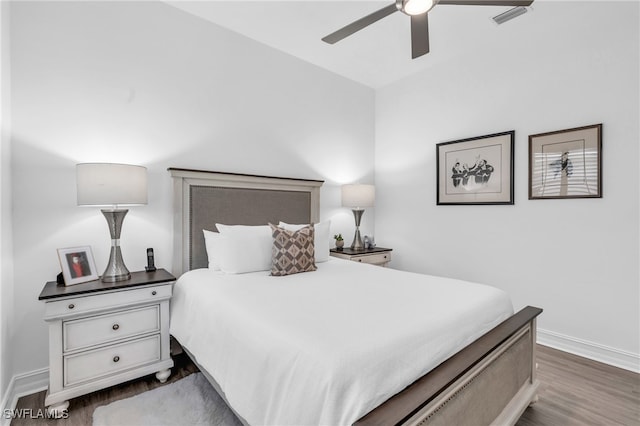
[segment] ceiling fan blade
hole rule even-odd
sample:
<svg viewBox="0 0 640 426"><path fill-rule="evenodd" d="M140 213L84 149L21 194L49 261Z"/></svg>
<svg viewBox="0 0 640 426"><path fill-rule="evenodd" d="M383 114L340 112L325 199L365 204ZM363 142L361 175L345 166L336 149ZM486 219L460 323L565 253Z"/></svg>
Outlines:
<svg viewBox="0 0 640 426"><path fill-rule="evenodd" d="M533 0L440 0L436 3L439 5L469 5L492 6L530 6L533 2Z"/></svg>
<svg viewBox="0 0 640 426"><path fill-rule="evenodd" d="M333 44L372 24L385 17L397 11L398 11L395 3L370 14L322 38L326 43Z"/></svg>
<svg viewBox="0 0 640 426"><path fill-rule="evenodd" d="M429 52L428 13L423 13L423 14L411 16L411 34L412 56L412 60Z"/></svg>

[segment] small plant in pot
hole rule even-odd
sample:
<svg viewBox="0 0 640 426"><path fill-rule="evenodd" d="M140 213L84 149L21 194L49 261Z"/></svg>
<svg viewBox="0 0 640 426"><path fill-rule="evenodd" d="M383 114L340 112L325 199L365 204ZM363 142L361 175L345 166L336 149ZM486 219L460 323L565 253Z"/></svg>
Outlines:
<svg viewBox="0 0 640 426"><path fill-rule="evenodd" d="M344 240L341 234L336 234L335 236L334 234L335 244L335 245L337 249L342 249L344 245Z"/></svg>

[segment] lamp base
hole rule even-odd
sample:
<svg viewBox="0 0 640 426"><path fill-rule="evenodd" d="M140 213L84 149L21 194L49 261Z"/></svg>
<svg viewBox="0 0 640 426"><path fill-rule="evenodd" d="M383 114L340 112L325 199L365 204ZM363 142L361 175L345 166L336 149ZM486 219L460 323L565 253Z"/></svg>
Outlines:
<svg viewBox="0 0 640 426"><path fill-rule="evenodd" d="M364 210L362 209L352 209L354 216L356 228L353 241L350 247L353 250L364 250L364 245L361 236L359 228L361 220L362 214L363 216Z"/></svg>
<svg viewBox="0 0 640 426"><path fill-rule="evenodd" d="M364 250L365 247L363 242L361 236L360 232L358 228L356 228L354 239L350 247L353 250Z"/></svg>
<svg viewBox="0 0 640 426"><path fill-rule="evenodd" d="M131 275L122 258L121 250L119 245L114 245L114 240L112 240L112 245L108 264L102 276L102 282L117 282L129 280Z"/></svg>
<svg viewBox="0 0 640 426"><path fill-rule="evenodd" d="M120 243L120 235L123 221L128 211L127 209L118 209L110 210L104 209L101 210L107 221L110 230L111 238L111 248L109 260L106 268L101 278L103 282L110 282L108 283L123 281L130 279L131 275L124 263L121 252Z"/></svg>

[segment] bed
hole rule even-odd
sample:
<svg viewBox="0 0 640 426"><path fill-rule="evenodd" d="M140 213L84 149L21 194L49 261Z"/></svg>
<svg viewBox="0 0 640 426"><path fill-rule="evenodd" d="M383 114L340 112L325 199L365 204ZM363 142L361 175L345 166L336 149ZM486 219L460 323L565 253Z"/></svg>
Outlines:
<svg viewBox="0 0 640 426"><path fill-rule="evenodd" d="M199 171L171 168L174 191L174 274L180 275L172 302L171 332L242 421L247 424L398 424L445 425L514 424L528 405L536 400L535 351L535 328L540 309L529 306L514 314L508 296L498 289L460 281L403 272L333 258L317 264L317 271L275 278L263 271L241 274L227 274L208 268L203 230L216 230L215 223L234 225L263 225L267 223L318 223L321 181Z"/></svg>

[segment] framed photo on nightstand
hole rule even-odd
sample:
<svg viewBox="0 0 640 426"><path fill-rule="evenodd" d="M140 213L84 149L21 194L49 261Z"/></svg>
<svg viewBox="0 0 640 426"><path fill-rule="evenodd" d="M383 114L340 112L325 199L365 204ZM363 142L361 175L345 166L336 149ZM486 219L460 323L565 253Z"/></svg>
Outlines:
<svg viewBox="0 0 640 426"><path fill-rule="evenodd" d="M95 280L99 278L90 246L80 246L82 247L63 248L57 250L62 272L66 286L82 283Z"/></svg>

